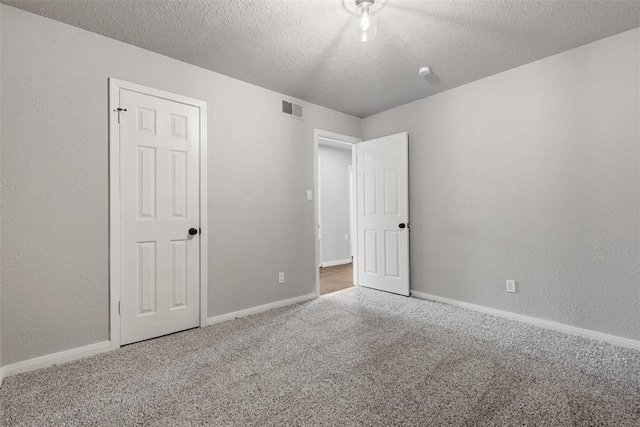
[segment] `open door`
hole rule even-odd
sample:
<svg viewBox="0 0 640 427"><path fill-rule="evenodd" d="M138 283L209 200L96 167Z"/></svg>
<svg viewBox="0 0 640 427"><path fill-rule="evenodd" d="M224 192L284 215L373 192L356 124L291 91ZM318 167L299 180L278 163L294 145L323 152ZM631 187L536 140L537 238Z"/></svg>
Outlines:
<svg viewBox="0 0 640 427"><path fill-rule="evenodd" d="M408 296L410 295L409 267L409 219L408 166L408 136L406 132L358 143L356 149L357 239L357 257L358 285Z"/></svg>

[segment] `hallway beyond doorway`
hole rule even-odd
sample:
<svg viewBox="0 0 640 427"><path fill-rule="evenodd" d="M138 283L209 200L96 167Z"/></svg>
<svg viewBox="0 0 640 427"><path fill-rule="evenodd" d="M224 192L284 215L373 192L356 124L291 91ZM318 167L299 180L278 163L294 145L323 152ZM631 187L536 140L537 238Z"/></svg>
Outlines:
<svg viewBox="0 0 640 427"><path fill-rule="evenodd" d="M353 263L339 265L328 267L320 267L320 295L324 295L333 292L353 287Z"/></svg>

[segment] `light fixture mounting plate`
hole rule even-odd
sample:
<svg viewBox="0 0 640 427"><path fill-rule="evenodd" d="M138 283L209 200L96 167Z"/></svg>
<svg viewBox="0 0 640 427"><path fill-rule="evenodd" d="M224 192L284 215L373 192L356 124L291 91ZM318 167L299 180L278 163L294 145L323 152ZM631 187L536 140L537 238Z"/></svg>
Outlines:
<svg viewBox="0 0 640 427"><path fill-rule="evenodd" d="M353 14L354 10L360 8L359 3L364 3L365 0L341 0L343 7L349 14ZM384 7L389 0L379 0L371 1L373 0L368 0L370 4L369 7L373 9L374 7L378 12Z"/></svg>

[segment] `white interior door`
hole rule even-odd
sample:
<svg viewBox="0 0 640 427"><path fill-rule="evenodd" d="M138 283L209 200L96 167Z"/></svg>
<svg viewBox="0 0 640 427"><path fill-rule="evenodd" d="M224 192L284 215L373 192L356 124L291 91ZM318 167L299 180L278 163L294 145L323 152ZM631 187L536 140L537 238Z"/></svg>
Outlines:
<svg viewBox="0 0 640 427"><path fill-rule="evenodd" d="M125 89L120 89L120 107L128 109L121 113L120 124L121 285L121 344L127 344L199 326L200 303L199 262L200 255L199 234L200 221L199 168L200 158L199 111L196 107Z"/></svg>
<svg viewBox="0 0 640 427"><path fill-rule="evenodd" d="M357 251L358 285L409 296L410 292L409 271L409 239L408 150L408 133L402 133L357 143L356 168L357 220Z"/></svg>

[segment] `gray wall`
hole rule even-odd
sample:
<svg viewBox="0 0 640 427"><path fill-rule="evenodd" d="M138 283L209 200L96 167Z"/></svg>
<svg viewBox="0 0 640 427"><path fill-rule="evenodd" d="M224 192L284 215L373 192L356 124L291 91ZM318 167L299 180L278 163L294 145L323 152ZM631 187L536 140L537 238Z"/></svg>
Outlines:
<svg viewBox="0 0 640 427"><path fill-rule="evenodd" d="M350 248L350 240L345 240L345 235L349 236L350 232L349 227L350 199L348 167L352 162L351 149L342 149L334 147L319 145L318 153L321 158L320 181L320 196L321 205L320 218L322 241L322 263L350 259L351 255Z"/></svg>
<svg viewBox="0 0 640 427"><path fill-rule="evenodd" d="M639 112L640 72L640 29L636 29L427 98L365 119L362 127L366 139L408 130L410 136L411 260L412 290L427 293L638 340L640 336L639 210L640 156ZM505 293L505 279L518 280L518 294Z"/></svg>
<svg viewBox="0 0 640 427"><path fill-rule="evenodd" d="M313 202L306 201L306 190L313 188L313 128L318 128L358 137L362 129L360 119L303 102L304 122L280 114L283 95L7 6L0 6L3 62L1 71L2 95L7 102L2 107L1 188L2 202L0 243L2 247L2 364L8 364L108 339L108 76L208 101L209 160L208 205L209 235L209 317L314 292L314 223ZM286 284L276 285L279 271L286 272Z"/></svg>
<svg viewBox="0 0 640 427"><path fill-rule="evenodd" d="M2 365L2 326L3 322L2 309L2 273L1 275L2 267L2 251L0 250L0 368ZM0 147L2 146L2 110L3 106L2 99L2 86L0 83ZM3 69L2 58L2 32L0 28L0 79L1 77L1 70ZM2 223L1 218L1 184L0 186L0 231ZM2 23L3 9L4 8L0 7L0 26L1 28ZM0 372L0 384L2 384L3 377L1 369ZM0 176L1 178L1 150L0 148ZM0 233L0 237L2 233L1 230ZM0 247L1 249L1 241L0 243Z"/></svg>

